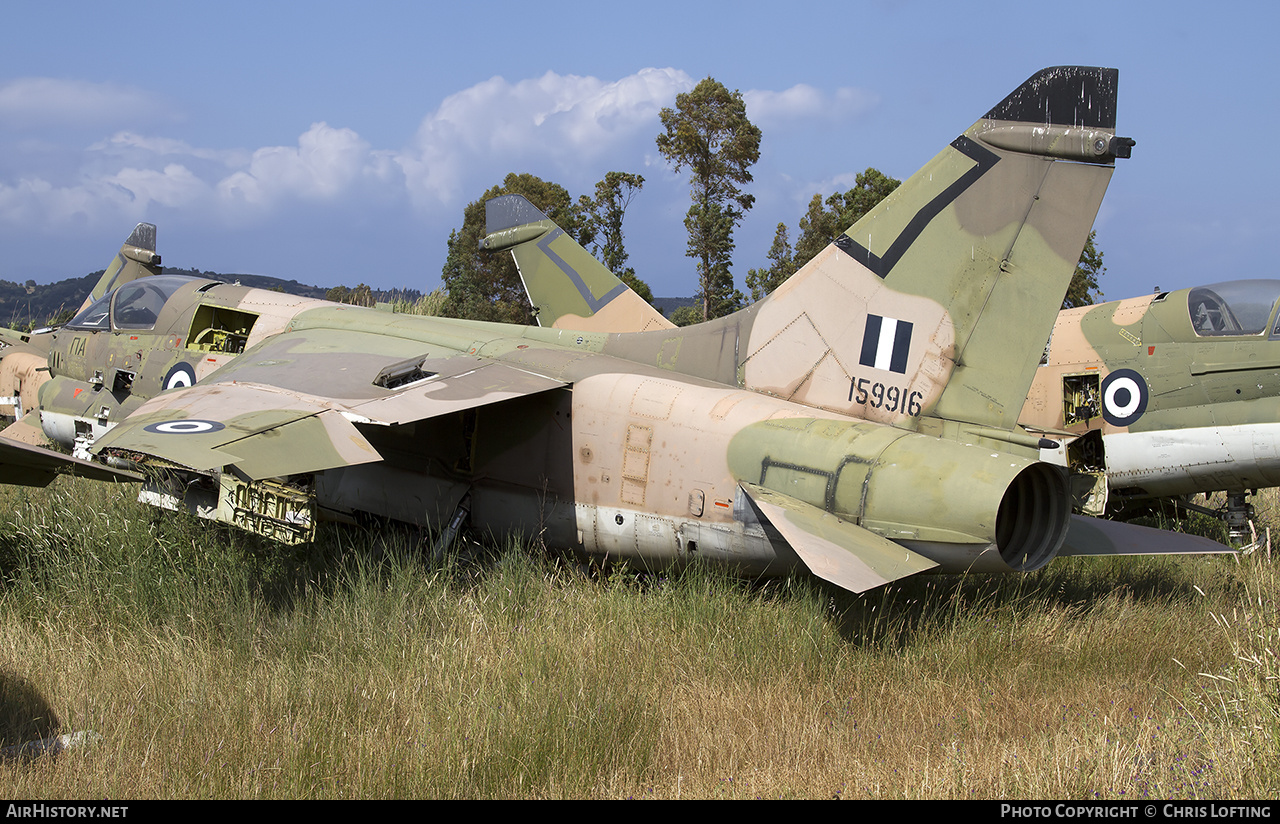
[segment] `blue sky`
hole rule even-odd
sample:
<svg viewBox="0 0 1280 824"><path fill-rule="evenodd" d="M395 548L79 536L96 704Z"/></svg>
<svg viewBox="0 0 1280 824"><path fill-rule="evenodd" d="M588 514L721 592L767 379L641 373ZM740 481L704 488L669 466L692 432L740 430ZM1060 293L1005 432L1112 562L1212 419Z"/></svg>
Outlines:
<svg viewBox="0 0 1280 824"><path fill-rule="evenodd" d="M1132 159L1120 163L1095 226L1107 269L1102 285L1108 299L1243 277L1274 277L1280 177L1271 140L1280 132L1275 42L1280 6L1264 3L1112 3L1076 5L1019 3L508 3L346 2L94 3L8 1L0 79L0 279L47 282L103 268L137 221L155 222L166 265L269 275L313 283L432 289L439 285L448 233L461 224L463 207L511 171L533 173L584 195L610 170L640 173L647 182L627 213L626 234L632 264L658 295L688 295L696 289L682 221L689 202L687 179L670 171L655 150L659 110L707 75L743 93L764 140L752 183L756 206L738 230L735 273L740 289L748 267L763 265L778 221L795 228L812 194L846 189L867 166L904 179L1038 68L1064 64L1105 65L1120 69L1119 132L1138 140Z"/></svg>

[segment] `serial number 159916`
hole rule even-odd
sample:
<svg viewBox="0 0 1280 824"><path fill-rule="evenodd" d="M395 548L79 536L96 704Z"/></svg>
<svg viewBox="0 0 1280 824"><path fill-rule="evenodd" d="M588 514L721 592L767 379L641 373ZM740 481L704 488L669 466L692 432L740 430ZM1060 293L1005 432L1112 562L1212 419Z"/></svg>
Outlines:
<svg viewBox="0 0 1280 824"><path fill-rule="evenodd" d="M849 401L861 404L869 404L874 408L894 412L904 412L909 415L916 415L920 413L923 393L916 391L909 392L904 388L888 385L865 378L851 379Z"/></svg>

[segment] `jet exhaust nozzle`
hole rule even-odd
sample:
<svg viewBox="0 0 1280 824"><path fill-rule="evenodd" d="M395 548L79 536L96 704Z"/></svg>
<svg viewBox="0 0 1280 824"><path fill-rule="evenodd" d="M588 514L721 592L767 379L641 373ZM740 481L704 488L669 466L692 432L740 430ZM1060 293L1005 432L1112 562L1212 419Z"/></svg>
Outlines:
<svg viewBox="0 0 1280 824"><path fill-rule="evenodd" d="M1054 558L1065 540L1071 514L1066 477L1061 468L1043 463L1032 463L1019 472L1002 497L996 520L996 544L1002 558L1012 570L1026 572L1041 568Z"/></svg>

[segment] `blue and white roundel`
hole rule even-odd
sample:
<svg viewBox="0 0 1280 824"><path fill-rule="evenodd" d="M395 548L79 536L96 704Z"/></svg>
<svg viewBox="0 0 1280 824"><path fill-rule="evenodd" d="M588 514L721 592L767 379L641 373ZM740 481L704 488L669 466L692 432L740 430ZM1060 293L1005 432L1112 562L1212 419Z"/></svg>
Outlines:
<svg viewBox="0 0 1280 824"><path fill-rule="evenodd" d="M188 387L193 386L196 382L196 376L193 367L187 363L177 363L168 372L163 380L162 387L165 390L181 387Z"/></svg>
<svg viewBox="0 0 1280 824"><path fill-rule="evenodd" d="M1145 411L1149 396L1148 388L1142 376L1136 371L1129 369L1121 369L1111 372L1102 383L1102 413L1105 421L1114 426L1129 426L1138 420Z"/></svg>
<svg viewBox="0 0 1280 824"><path fill-rule="evenodd" d="M193 419L187 419L151 424L144 427L144 431L160 434L198 434L222 430L224 426L221 422Z"/></svg>

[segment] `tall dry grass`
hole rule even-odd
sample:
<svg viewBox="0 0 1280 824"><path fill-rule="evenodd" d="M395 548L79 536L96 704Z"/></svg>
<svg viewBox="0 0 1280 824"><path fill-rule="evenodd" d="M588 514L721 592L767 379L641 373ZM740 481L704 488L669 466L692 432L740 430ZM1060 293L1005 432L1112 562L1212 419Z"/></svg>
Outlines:
<svg viewBox="0 0 1280 824"><path fill-rule="evenodd" d="M614 573L592 578L534 548L508 547L469 561L426 562L408 532L327 530L314 548L296 552L138 505L129 490L63 478L48 490L0 489L0 747L58 732L93 729L99 743L57 757L0 763L0 793L11 797L184 798L245 797L617 798L796 797L889 798L1215 798L1273 796L1277 790L1275 661L1277 578L1265 558L1071 559L1029 576L921 577L856 598L804 578L752 585L698 567L670 577Z"/></svg>

